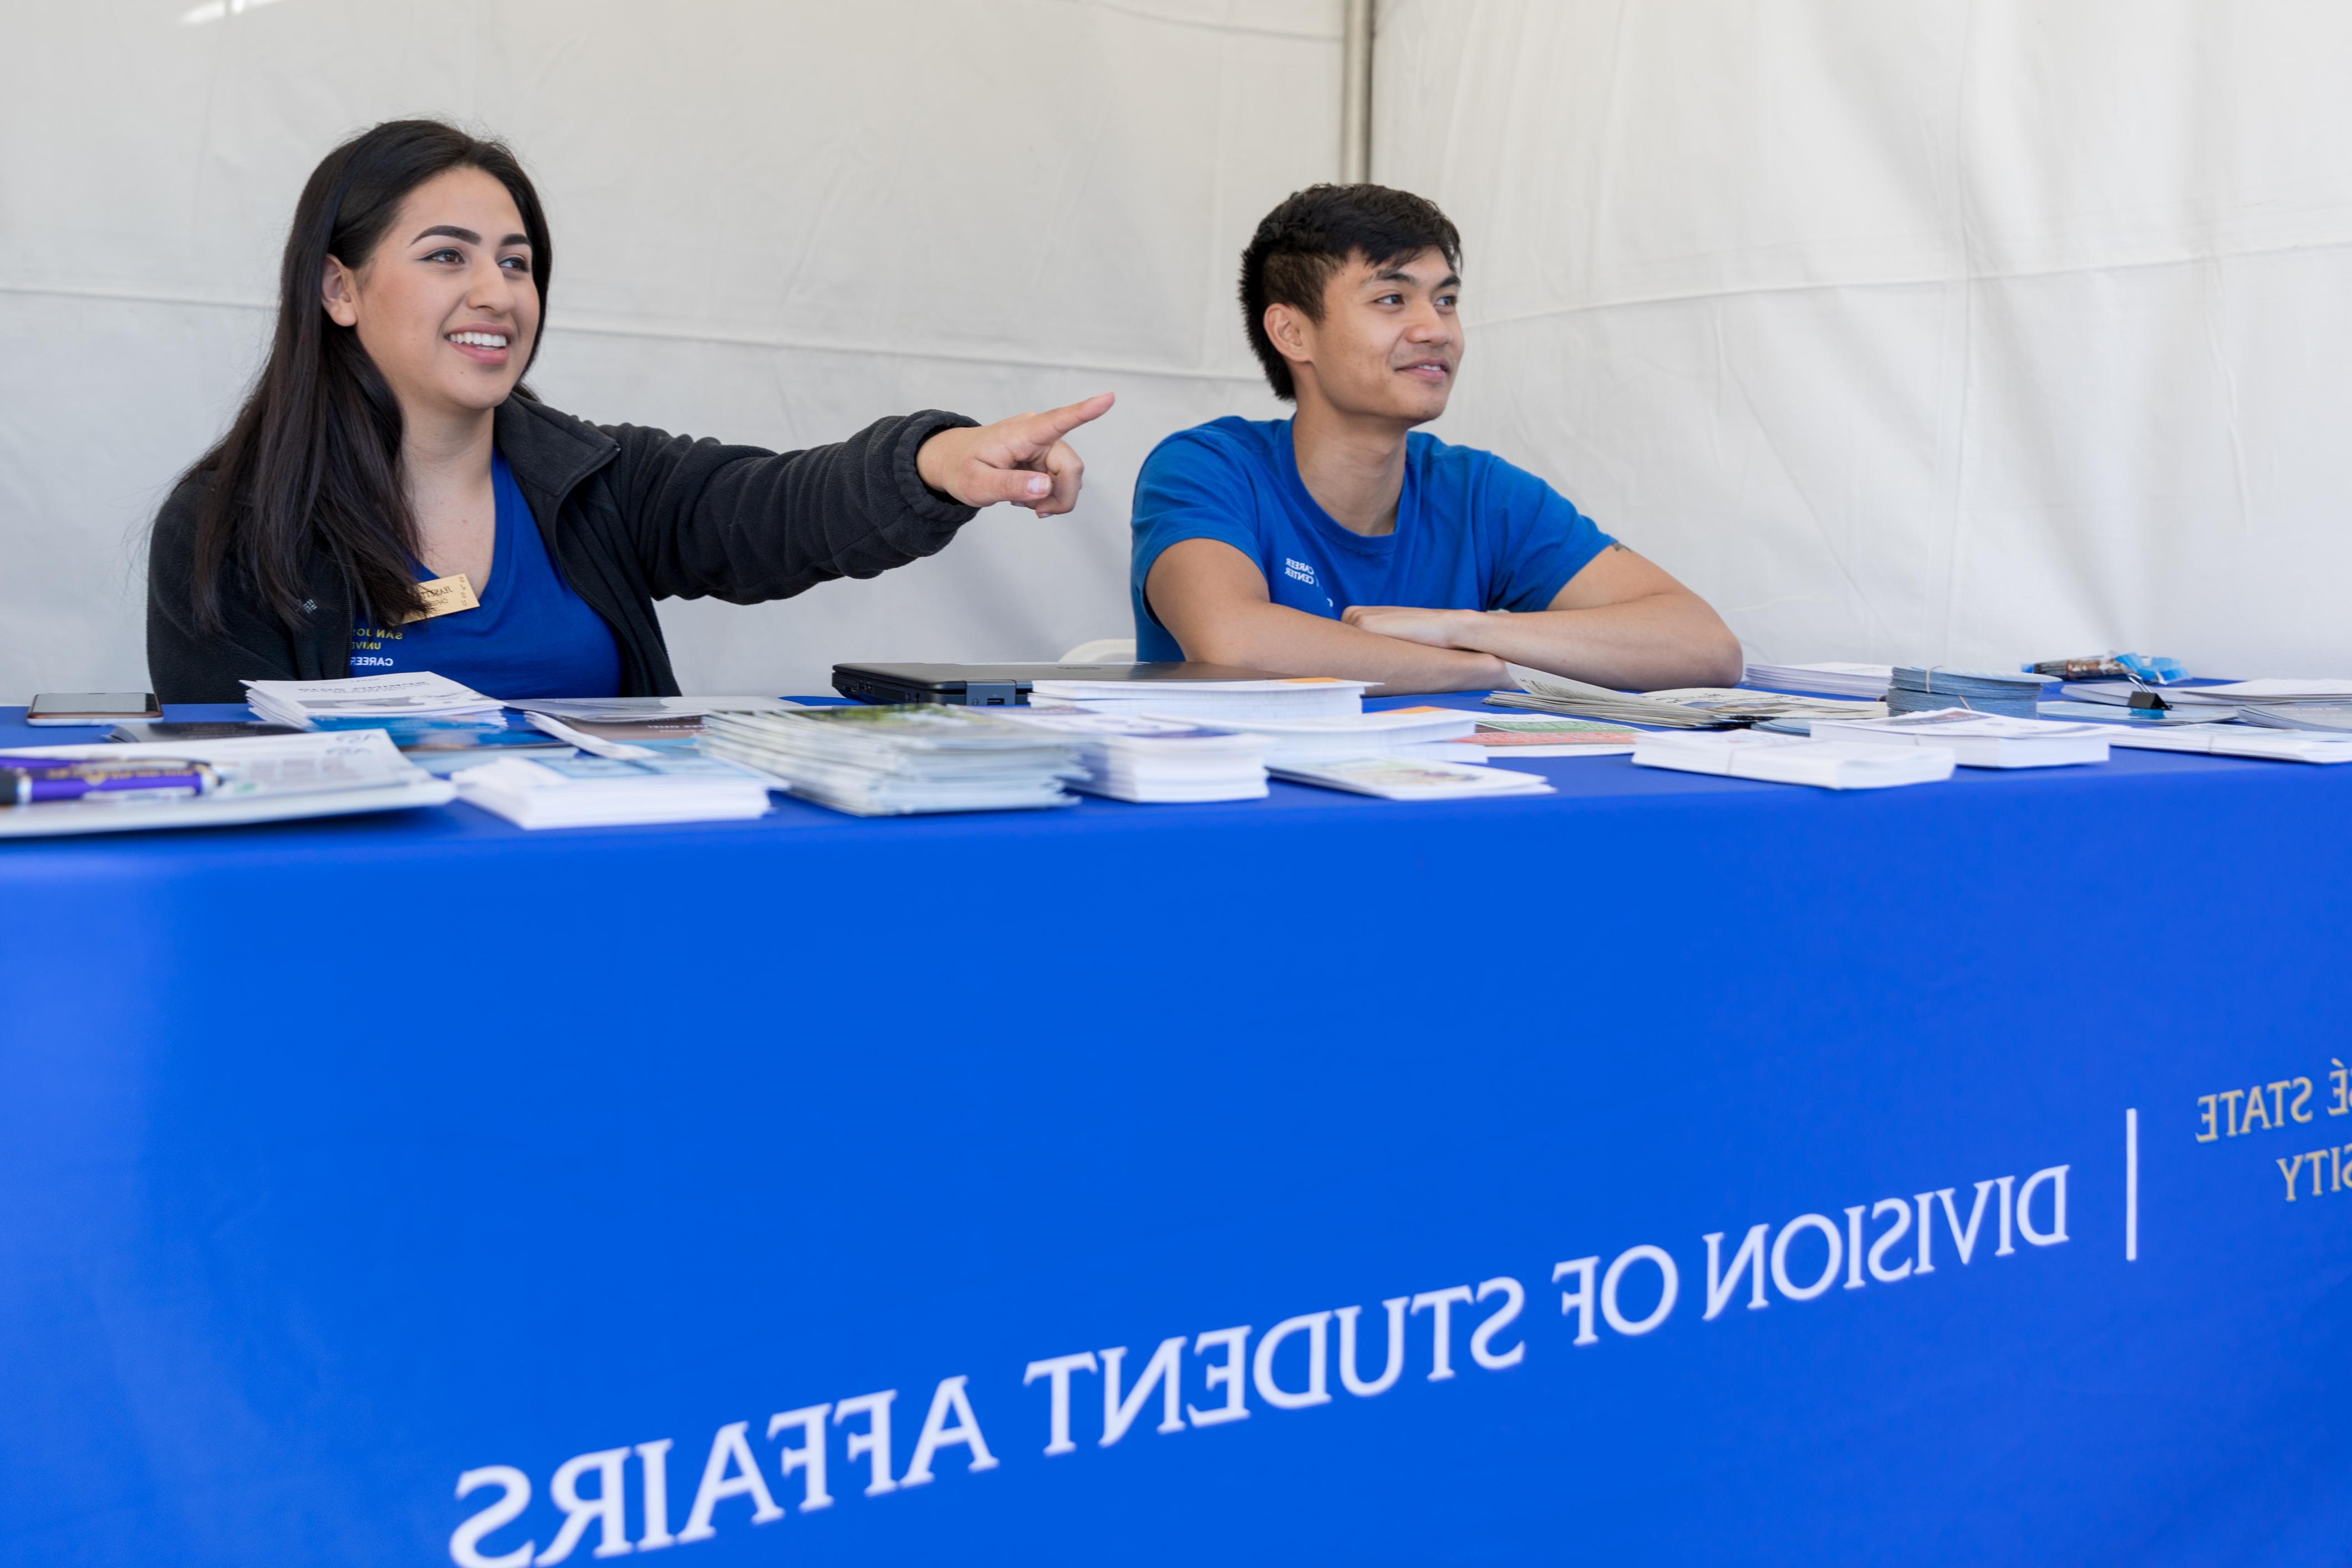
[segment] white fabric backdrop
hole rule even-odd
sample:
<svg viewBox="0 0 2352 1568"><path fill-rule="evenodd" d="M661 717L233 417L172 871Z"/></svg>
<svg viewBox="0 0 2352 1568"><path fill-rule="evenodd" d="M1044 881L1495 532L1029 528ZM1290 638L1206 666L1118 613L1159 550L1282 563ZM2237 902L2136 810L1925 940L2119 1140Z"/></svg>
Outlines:
<svg viewBox="0 0 2352 1568"><path fill-rule="evenodd" d="M534 170L558 249L548 338L533 383L553 405L582 416L789 447L841 437L880 414L937 405L987 419L1114 388L1121 406L1086 434L1087 498L1063 520L996 508L939 557L866 583L833 583L782 605L666 604L662 617L689 689L821 690L836 658L1046 658L1086 638L1129 636L1126 520L1135 468L1160 435L1223 413L1272 409L1239 333L1231 279L1248 229L1281 195L1338 172L1341 0L516 0L82 1L5 5L0 95L0 693L143 687L143 530L169 480L218 435L259 360L283 229L308 170L345 132L403 112L449 114L509 137Z"/></svg>
<svg viewBox="0 0 2352 1568"><path fill-rule="evenodd" d="M1373 176L1438 199L1466 234L1471 355L1443 433L1528 464L1717 603L1756 657L2000 662L2125 647L2177 654L2216 673L2352 674L2352 535L2344 515L2352 483L2352 6L2300 0L1387 0L1378 14Z"/></svg>
<svg viewBox="0 0 2352 1568"><path fill-rule="evenodd" d="M2133 645L2225 671L2352 671L2351 550L2336 514L2352 484L2352 9L2289 0L1387 0L1381 12L1373 172L1444 202L1468 236L1472 358L1445 433L1531 466L1717 601L1759 657L1998 660ZM719 0L657 7L607 0L91 1L7 9L0 106L0 693L142 683L140 537L167 479L216 434L256 363L281 229L307 168L343 132L395 112L449 112L509 135L539 174L561 250L541 392L578 414L787 446L837 437L880 413L933 403L988 417L1113 386L1123 405L1088 435L1089 499L1071 520L996 510L931 563L761 608L672 604L663 613L689 686L809 689L841 657L1044 658L1087 637L1127 635L1124 522L1134 468L1160 434L1223 411L1268 412L1230 305L1234 257L1257 215L1338 163L1340 0Z"/></svg>

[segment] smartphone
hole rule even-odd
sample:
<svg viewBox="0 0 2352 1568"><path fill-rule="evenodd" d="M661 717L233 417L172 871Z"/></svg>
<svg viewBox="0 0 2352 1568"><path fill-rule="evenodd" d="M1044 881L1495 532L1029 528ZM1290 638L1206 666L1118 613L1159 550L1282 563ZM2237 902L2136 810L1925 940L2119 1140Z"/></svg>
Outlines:
<svg viewBox="0 0 2352 1568"><path fill-rule="evenodd" d="M32 725L111 725L124 721L162 720L163 712L152 693L46 693L36 696L26 711L26 723Z"/></svg>

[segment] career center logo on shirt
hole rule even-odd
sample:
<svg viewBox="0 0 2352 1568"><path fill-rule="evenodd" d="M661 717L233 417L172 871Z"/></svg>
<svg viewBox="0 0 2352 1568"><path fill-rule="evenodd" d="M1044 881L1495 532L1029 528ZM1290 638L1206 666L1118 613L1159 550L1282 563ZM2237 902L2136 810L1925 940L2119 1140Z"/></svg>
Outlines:
<svg viewBox="0 0 2352 1568"><path fill-rule="evenodd" d="M403 632L397 628L386 628L362 625L354 626L349 663L354 668L396 668L396 659L383 655L384 643L402 641Z"/></svg>
<svg viewBox="0 0 2352 1568"><path fill-rule="evenodd" d="M1316 579L1312 565L1296 559L1284 558L1285 575L1309 586L1316 586Z"/></svg>

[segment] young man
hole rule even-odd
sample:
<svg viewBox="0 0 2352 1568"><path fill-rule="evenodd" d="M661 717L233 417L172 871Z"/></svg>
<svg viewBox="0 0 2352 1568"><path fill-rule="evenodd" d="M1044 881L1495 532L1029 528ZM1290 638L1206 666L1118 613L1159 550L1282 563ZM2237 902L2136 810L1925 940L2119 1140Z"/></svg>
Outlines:
<svg viewBox="0 0 2352 1568"><path fill-rule="evenodd" d="M1546 483L1489 454L1412 432L1444 413L1462 359L1458 232L1433 204L1405 192L1362 184L1313 186L1288 198L1264 220L1242 258L1241 296L1249 338L1277 395L1297 405L1289 421L1217 420L1163 440L1140 470L1133 514L1132 594L1140 658L1200 660L1283 672L1368 679L1390 693L1474 689L1507 685L1506 660L1626 690L1735 683L1743 672L1740 645L1710 607L1662 569L1611 539Z"/></svg>

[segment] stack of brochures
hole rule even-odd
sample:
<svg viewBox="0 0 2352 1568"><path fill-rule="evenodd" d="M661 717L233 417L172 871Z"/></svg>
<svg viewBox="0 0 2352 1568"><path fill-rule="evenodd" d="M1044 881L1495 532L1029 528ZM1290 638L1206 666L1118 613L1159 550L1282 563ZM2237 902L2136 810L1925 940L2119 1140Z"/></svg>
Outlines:
<svg viewBox="0 0 2352 1568"><path fill-rule="evenodd" d="M90 791L76 798L39 798L40 792L24 791L37 803L0 810L0 838L215 826L358 814L441 804L452 798L452 785L420 770L401 754L380 730L146 743L35 747L10 753L18 772L47 772L24 764L82 761L109 773L131 763L170 768L182 781L180 787Z"/></svg>
<svg viewBox="0 0 2352 1568"><path fill-rule="evenodd" d="M1948 747L1958 765L1977 768L2011 769L2104 763L2109 759L2110 727L2100 724L2006 717L1957 708L1858 721L1812 721L1810 732L1814 740L1903 746Z"/></svg>
<svg viewBox="0 0 2352 1568"><path fill-rule="evenodd" d="M525 715L530 724L546 735L599 756L636 759L666 752L692 751L709 713L715 711L776 711L801 705L760 696L687 697L683 696L564 700L517 700L507 705Z"/></svg>
<svg viewBox="0 0 2352 1568"><path fill-rule="evenodd" d="M1217 681L1167 681L1040 679L1031 685L1030 706L1046 709L1073 706L1097 711L1145 714L1216 723L1244 720L1302 718L1360 713L1363 693L1370 683L1324 678L1276 678Z"/></svg>
<svg viewBox="0 0 2352 1568"><path fill-rule="evenodd" d="M714 758L687 753L630 760L590 756L546 761L504 758L468 768L453 776L460 798L528 829L740 819L760 816L769 808L768 778Z"/></svg>
<svg viewBox="0 0 2352 1568"><path fill-rule="evenodd" d="M2136 749L2196 752L2219 755L2324 763L2352 762L2352 734L2257 727L2226 722L2155 726L2110 726L2112 745Z"/></svg>
<svg viewBox="0 0 2352 1568"><path fill-rule="evenodd" d="M1476 729L1479 716L1470 711L1433 707L1417 707L1381 711L1297 718L1220 721L1220 727L1255 736L1264 743L1265 766L1277 770L1307 766L1333 760L1396 757L1477 763L1484 755L1465 755L1467 747L1440 750L1449 742L1470 740Z"/></svg>
<svg viewBox="0 0 2352 1568"><path fill-rule="evenodd" d="M2273 729L2322 732L2352 732L2352 681L2264 679L2192 688L2166 688L2162 699L2185 714L2203 708L2233 708L2236 718L2249 724Z"/></svg>
<svg viewBox="0 0 2352 1568"><path fill-rule="evenodd" d="M763 712L720 712L708 715L699 746L707 752L752 767L776 779L797 796L858 816L1060 806L1076 803L1062 784L1087 774L1072 742L981 710L949 705L916 704L811 708Z"/></svg>
<svg viewBox="0 0 2352 1568"><path fill-rule="evenodd" d="M1344 759L1295 766L1274 766L1269 769L1278 778L1315 786L1395 800L1445 800L1553 793L1551 784L1541 775L1471 763L1391 757Z"/></svg>
<svg viewBox="0 0 2352 1568"><path fill-rule="evenodd" d="M1591 719L1664 728L1701 729L1788 718L1878 717L1888 711L1882 703L1717 688L1674 689L1641 694L1623 692L1513 665L1508 668L1521 689L1490 692L1485 700L1489 704L1569 714Z"/></svg>
<svg viewBox="0 0 2352 1568"><path fill-rule="evenodd" d="M1821 741L1750 731L1722 734L1644 733L1632 758L1637 765L1840 790L1882 788L1948 779L1956 763L1953 752L1946 747L1876 745L1843 741Z"/></svg>
<svg viewBox="0 0 2352 1568"><path fill-rule="evenodd" d="M2103 698L2088 700L2063 699L2038 703L2038 712L2042 718L2074 721L2090 721L2115 727L2222 722L2238 716L2236 709L2208 706L2160 709L2125 706ZM2077 687L2062 687L2063 692L2075 692Z"/></svg>
<svg viewBox="0 0 2352 1568"><path fill-rule="evenodd" d="M1465 745L1478 749L1486 760L1524 758L1618 755L1630 754L1643 731L1620 725L1582 719L1534 714L1525 715L1478 713L1476 731Z"/></svg>
<svg viewBox="0 0 2352 1568"><path fill-rule="evenodd" d="M438 675L421 673L384 675L307 682L268 680L243 680L250 708L259 719L303 729L379 727L386 720L433 720L471 715L497 715L500 702Z"/></svg>
<svg viewBox="0 0 2352 1568"><path fill-rule="evenodd" d="M2034 719L2046 678L2036 674L2011 671L1947 668L1936 667L1895 667L1886 698L1887 711L1892 714L1941 710L1957 706L1977 711L2023 719Z"/></svg>
<svg viewBox="0 0 2352 1568"><path fill-rule="evenodd" d="M1267 795L1265 740L1258 736L1174 720L1066 709L1043 710L1020 706L991 714L1067 742L1075 747L1086 775L1071 781L1075 789L1139 804L1199 803L1258 798Z"/></svg>
<svg viewBox="0 0 2352 1568"><path fill-rule="evenodd" d="M1875 664L1825 662L1804 664L1748 664L1742 679L1746 685L1780 690L1825 694L1870 700L1885 700L1892 681L1892 667Z"/></svg>

